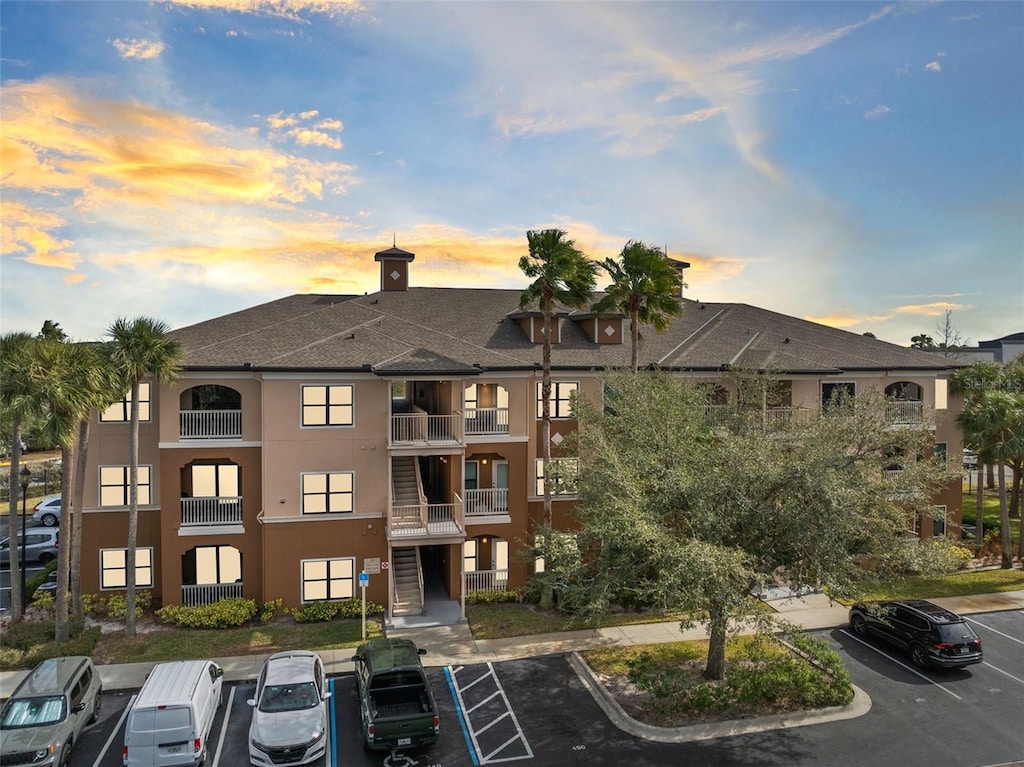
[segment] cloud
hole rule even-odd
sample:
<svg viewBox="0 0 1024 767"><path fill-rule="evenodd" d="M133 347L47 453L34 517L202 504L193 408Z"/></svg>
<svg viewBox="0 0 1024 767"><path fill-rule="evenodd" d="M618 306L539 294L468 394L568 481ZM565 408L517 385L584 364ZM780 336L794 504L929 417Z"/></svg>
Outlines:
<svg viewBox="0 0 1024 767"><path fill-rule="evenodd" d="M963 23L972 21L981 17L982 14L972 13L959 16L952 16L948 18L948 22L951 24Z"/></svg>
<svg viewBox="0 0 1024 767"><path fill-rule="evenodd" d="M937 61L932 61L925 66L926 71L938 72L942 72L941 64Z"/></svg>
<svg viewBox="0 0 1024 767"><path fill-rule="evenodd" d="M53 232L65 225L65 221L61 217L52 212L31 207L16 201L5 199L0 208L0 252L6 255L16 255L33 264L72 270L81 259L78 253L68 250L74 243L70 240L58 237Z"/></svg>
<svg viewBox="0 0 1024 767"><path fill-rule="evenodd" d="M280 141L290 139L302 146L322 146L341 151L343 147L342 141L337 136L333 136L326 131L340 132L344 127L342 121L331 118L325 118L313 127L303 127L300 123L312 121L320 116L319 110L311 110L294 114L286 115L279 113L267 117L266 122L271 128L270 136L273 140Z"/></svg>
<svg viewBox="0 0 1024 767"><path fill-rule="evenodd" d="M872 120L880 118L887 114L891 113L891 108L886 105L882 105L880 104L871 109L864 112L864 118Z"/></svg>
<svg viewBox="0 0 1024 767"><path fill-rule="evenodd" d="M305 16L317 14L332 17L347 15L365 10L364 6L357 0L163 0L164 4L204 10L221 10L229 12L279 17L297 21L303 20Z"/></svg>
<svg viewBox="0 0 1024 767"><path fill-rule="evenodd" d="M163 42L155 42L146 40L130 39L116 39L112 41L112 45L116 48L123 59L135 58L145 60L157 58L161 55L165 48Z"/></svg>
<svg viewBox="0 0 1024 767"><path fill-rule="evenodd" d="M934 302L925 304L915 304L899 306L894 308L893 312L903 315L939 316L944 315L946 311L959 310L966 308L963 304L948 302Z"/></svg>

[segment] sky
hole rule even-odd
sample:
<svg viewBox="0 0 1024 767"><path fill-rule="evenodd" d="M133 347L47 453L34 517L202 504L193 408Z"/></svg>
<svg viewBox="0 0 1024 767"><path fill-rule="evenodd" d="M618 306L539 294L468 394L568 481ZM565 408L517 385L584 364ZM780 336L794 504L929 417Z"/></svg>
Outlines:
<svg viewBox="0 0 1024 767"><path fill-rule="evenodd" d="M0 332L38 331L46 319L58 322L72 340L102 340L115 319L148 316L178 328L294 293L362 294L380 288L375 253L395 245L416 254L410 285L525 288L517 260L527 252L526 231L560 227L595 261L615 256L630 239L656 245L688 263L686 296L703 301L743 302L905 345L920 332L938 339L947 313L961 341L976 343L1024 330L1024 2L339 2L332 0L156 0L152 2L3 2L0 6L1 221Z"/></svg>

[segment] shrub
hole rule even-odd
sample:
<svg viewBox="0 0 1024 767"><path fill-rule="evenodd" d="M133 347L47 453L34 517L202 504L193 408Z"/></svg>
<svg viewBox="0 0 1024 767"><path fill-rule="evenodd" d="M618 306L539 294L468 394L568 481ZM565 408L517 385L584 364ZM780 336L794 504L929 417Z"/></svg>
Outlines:
<svg viewBox="0 0 1024 767"><path fill-rule="evenodd" d="M4 645L0 650L0 662L4 669L31 668L48 658L77 655L92 656L100 637L100 628L93 628L83 631L66 642L54 642L54 629L51 621L23 621L9 627L5 637ZM11 641L12 633L17 641L17 646ZM23 627L16 630L16 626Z"/></svg>
<svg viewBox="0 0 1024 767"><path fill-rule="evenodd" d="M274 600L261 602L259 606L259 622L268 624L281 609L283 604L283 600L279 598Z"/></svg>
<svg viewBox="0 0 1024 767"><path fill-rule="evenodd" d="M521 603L524 599L524 595L522 591L518 590L506 590L502 591L482 590L474 590L467 593L466 600L467 604L488 604L511 603Z"/></svg>
<svg viewBox="0 0 1024 767"><path fill-rule="evenodd" d="M120 619L125 617L127 612L127 598L126 594L119 593L110 595L106 600L105 605L105 612L111 618ZM136 618L140 617L145 612L151 607L152 601L152 593L147 590L140 590L136 592L136 601L135 610Z"/></svg>
<svg viewBox="0 0 1024 767"><path fill-rule="evenodd" d="M302 623L309 622L329 621L333 619L337 613L341 603L322 601L304 603L297 607L293 608L289 611L295 621ZM356 600L349 600L349 602L355 602L360 605L360 612L357 614L361 615L361 603Z"/></svg>
<svg viewBox="0 0 1024 767"><path fill-rule="evenodd" d="M4 644L14 649L25 651L36 645L53 641L55 636L55 627L51 621L32 621L22 620L9 625L5 633Z"/></svg>
<svg viewBox="0 0 1024 767"><path fill-rule="evenodd" d="M903 542L896 552L885 561L885 567L889 572L899 575L941 576L955 572L969 565L972 559L971 550L958 543L943 537L934 537L921 542L910 540Z"/></svg>
<svg viewBox="0 0 1024 767"><path fill-rule="evenodd" d="M255 600L237 597L223 599L208 605L191 606L181 605L166 605L156 612L157 618L163 622L183 627L208 629L238 626L248 623L258 614L259 608Z"/></svg>
<svg viewBox="0 0 1024 767"><path fill-rule="evenodd" d="M358 599L349 599L335 604L337 608L336 613L336 617L350 619L361 618L362 614L362 601ZM386 609L384 605L368 601L366 602L366 616L372 616L383 615Z"/></svg>

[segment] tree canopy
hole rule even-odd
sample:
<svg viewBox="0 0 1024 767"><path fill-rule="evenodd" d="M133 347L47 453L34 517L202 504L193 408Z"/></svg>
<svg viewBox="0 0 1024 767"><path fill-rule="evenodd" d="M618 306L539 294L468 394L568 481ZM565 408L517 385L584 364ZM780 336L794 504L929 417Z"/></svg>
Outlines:
<svg viewBox="0 0 1024 767"><path fill-rule="evenodd" d="M579 610L601 612L613 604L631 604L680 610L708 620L711 638L706 675L718 679L723 672L725 640L729 619L755 613L748 594L761 583L824 586L834 595L853 593L866 574L865 563L884 568L899 548L914 514L927 518L934 514L927 491L950 476L944 461L917 460L930 454L934 437L926 427L889 429L884 397L857 396L856 406L836 407L815 418L765 422L762 409L739 404L712 426L705 417L705 393L693 384L665 374L610 374L604 405L579 402L579 498L574 514L580 525L576 558L558 556L544 574ZM744 383L748 391L758 377L750 375Z"/></svg>

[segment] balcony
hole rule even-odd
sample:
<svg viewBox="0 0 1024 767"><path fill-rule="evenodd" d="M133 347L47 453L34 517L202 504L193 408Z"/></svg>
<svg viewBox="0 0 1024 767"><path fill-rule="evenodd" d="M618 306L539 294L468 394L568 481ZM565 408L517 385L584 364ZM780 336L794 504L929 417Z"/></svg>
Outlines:
<svg viewBox="0 0 1024 767"><path fill-rule="evenodd" d="M476 517L488 517L498 515L508 515L508 488L490 488L488 489L470 489L465 491L465 514L467 521L472 521Z"/></svg>
<svg viewBox="0 0 1024 767"><path fill-rule="evenodd" d="M393 414L391 420L391 445L407 447L457 447L462 445L462 436L463 416L459 415L432 415L414 407L414 412Z"/></svg>
<svg viewBox="0 0 1024 767"><path fill-rule="evenodd" d="M241 410L181 410L179 416L179 440L210 440L241 439L242 435L241 420Z"/></svg>
<svg viewBox="0 0 1024 767"><path fill-rule="evenodd" d="M182 585L182 604L191 607L213 604L222 599L243 597L243 582L237 582L233 583L186 585Z"/></svg>
<svg viewBox="0 0 1024 767"><path fill-rule="evenodd" d="M888 422L892 424L911 424L922 423L924 419L924 415L923 402L919 401L904 400L888 402L886 406L886 417Z"/></svg>
<svg viewBox="0 0 1024 767"><path fill-rule="evenodd" d="M509 418L508 407L488 407L486 408L467 408L465 412L465 435L507 435L509 431Z"/></svg>
<svg viewBox="0 0 1024 767"><path fill-rule="evenodd" d="M392 506L389 511L388 526L388 534L391 539L402 538L422 538L460 536L464 534L463 504L461 498L456 494L456 503L430 504L424 503L409 505Z"/></svg>
<svg viewBox="0 0 1024 767"><path fill-rule="evenodd" d="M499 592L508 590L508 569L496 569L494 570L465 572L466 586L466 592L483 591Z"/></svg>
<svg viewBox="0 0 1024 767"><path fill-rule="evenodd" d="M181 499L181 527L194 527L236 525L241 525L243 521L241 497L193 497Z"/></svg>

